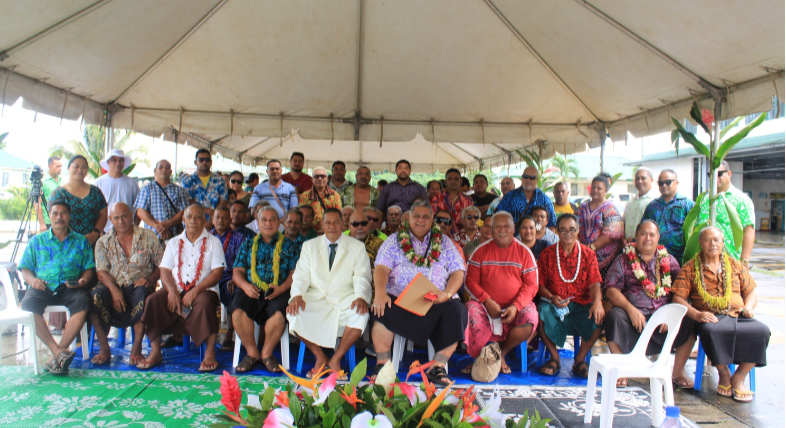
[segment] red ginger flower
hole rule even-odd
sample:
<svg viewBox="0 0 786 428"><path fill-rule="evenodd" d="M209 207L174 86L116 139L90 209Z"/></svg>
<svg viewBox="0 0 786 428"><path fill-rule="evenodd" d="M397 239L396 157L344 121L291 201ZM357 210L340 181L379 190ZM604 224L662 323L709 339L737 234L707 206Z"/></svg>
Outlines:
<svg viewBox="0 0 786 428"><path fill-rule="evenodd" d="M239 415L239 407L241 402L242 394L236 378L232 376L225 370L220 378L220 392L222 396L221 402L229 412Z"/></svg>
<svg viewBox="0 0 786 428"><path fill-rule="evenodd" d="M708 128L712 128L712 124L714 121L714 115L710 110L706 109L702 109L701 112L701 117L702 121L707 127Z"/></svg>

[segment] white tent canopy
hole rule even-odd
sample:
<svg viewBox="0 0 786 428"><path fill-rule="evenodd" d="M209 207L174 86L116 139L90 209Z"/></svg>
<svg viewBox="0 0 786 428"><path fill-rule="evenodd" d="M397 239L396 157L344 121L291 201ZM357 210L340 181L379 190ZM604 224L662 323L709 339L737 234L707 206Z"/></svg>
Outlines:
<svg viewBox="0 0 786 428"><path fill-rule="evenodd" d="M666 131L670 126L669 116L686 117L694 99L711 109L714 97L724 97L723 118L769 110L772 95L784 96L784 1L768 0L757 3L707 0L639 2L624 0L569 1L473 0L338 0L327 2L306 0L43 0L0 3L0 81L4 105L24 97L26 107L42 113L141 132L185 141L251 164L302 150L313 165L340 158L351 164L388 165L405 156L422 171L458 166L473 168L509 162L512 150L538 145L544 155L576 152L597 144L607 132L615 141Z"/></svg>

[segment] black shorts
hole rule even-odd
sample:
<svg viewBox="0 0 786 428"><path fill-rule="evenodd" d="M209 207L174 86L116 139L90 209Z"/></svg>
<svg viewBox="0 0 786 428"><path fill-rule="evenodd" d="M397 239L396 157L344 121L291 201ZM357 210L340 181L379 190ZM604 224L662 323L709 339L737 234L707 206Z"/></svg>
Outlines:
<svg viewBox="0 0 786 428"><path fill-rule="evenodd" d="M286 318L286 310L290 297L290 293L286 292L272 300L266 300L261 296L257 299L249 298L241 288L236 286L233 296L233 300L229 306L227 311L230 315L236 310L241 310L247 314L251 319L261 326L263 326L269 318L279 312Z"/></svg>
<svg viewBox="0 0 786 428"><path fill-rule="evenodd" d="M22 310L34 313L34 314L43 315L45 308L49 306L66 306L72 315L84 310L90 310L91 306L90 294L86 288L69 288L61 285L55 293L48 290L40 290L32 288L27 289L21 303Z"/></svg>

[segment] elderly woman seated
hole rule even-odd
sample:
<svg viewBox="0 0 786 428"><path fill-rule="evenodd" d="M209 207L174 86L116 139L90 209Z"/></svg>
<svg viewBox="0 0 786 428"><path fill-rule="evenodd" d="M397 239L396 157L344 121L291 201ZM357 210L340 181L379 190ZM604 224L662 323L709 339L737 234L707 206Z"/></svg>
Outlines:
<svg viewBox="0 0 786 428"><path fill-rule="evenodd" d="M465 267L460 251L434 224L431 206L428 202L415 202L410 209L410 222L405 224L402 229L407 231L394 234L380 247L376 258L374 275L375 297L372 307L375 322L372 331L372 339L377 355L377 365L373 377L377 375L385 362L390 359L392 343L396 334L423 346L430 341L436 351L432 366L427 373L428 380L443 386L451 382L444 367L460 342L464 341L464 331L467 325L467 310L456 295L463 282ZM438 288L437 297L433 305L424 316L415 315L393 302L419 273L425 276Z"/></svg>
<svg viewBox="0 0 786 428"><path fill-rule="evenodd" d="M482 223L480 210L474 206L463 208L461 215L463 223L463 228L453 234L453 240L463 248L468 243L480 237L479 223Z"/></svg>
<svg viewBox="0 0 786 428"><path fill-rule="evenodd" d="M766 366L766 353L770 336L770 328L753 318L757 303L756 284L742 264L724 252L724 234L716 227L707 227L700 232L700 252L680 270L673 287L673 301L689 307L686 316L694 320L699 337L708 358L719 374L717 394L733 398L737 401L746 402L753 401L753 392L744 387L744 379L755 366ZM736 372L732 376L728 364L739 364Z"/></svg>

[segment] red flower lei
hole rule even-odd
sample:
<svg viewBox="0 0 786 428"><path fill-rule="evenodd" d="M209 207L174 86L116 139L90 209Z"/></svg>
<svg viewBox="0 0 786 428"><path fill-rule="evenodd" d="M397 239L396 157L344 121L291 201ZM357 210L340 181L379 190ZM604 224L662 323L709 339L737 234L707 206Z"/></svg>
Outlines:
<svg viewBox="0 0 786 428"><path fill-rule="evenodd" d="M228 245L230 241L232 233L232 231L230 228L227 233L227 236L225 241L223 244L223 250L225 254L228 248Z"/></svg>
<svg viewBox="0 0 786 428"><path fill-rule="evenodd" d="M187 292L194 288L199 283L204 257L206 250L206 245L207 239L203 239L200 249L200 253L196 269L196 275L190 283L186 284L183 283L181 274L183 262L182 255L185 238L179 241L178 264L178 273L177 277L178 283L182 290Z"/></svg>

